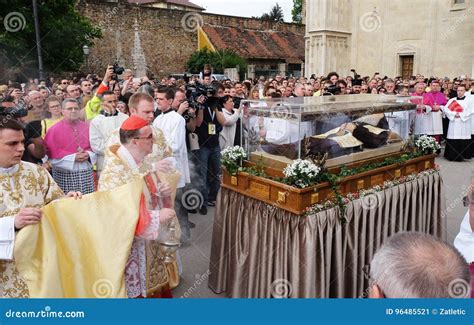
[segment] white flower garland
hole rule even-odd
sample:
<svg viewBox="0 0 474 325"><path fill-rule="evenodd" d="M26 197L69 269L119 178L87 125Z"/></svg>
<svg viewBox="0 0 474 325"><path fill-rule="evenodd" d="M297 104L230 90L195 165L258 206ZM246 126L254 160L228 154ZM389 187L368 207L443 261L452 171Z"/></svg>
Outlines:
<svg viewBox="0 0 474 325"><path fill-rule="evenodd" d="M231 175L236 175L242 168L242 160L246 158L247 156L245 151L242 147L238 146L228 147L221 151L221 163Z"/></svg>
<svg viewBox="0 0 474 325"><path fill-rule="evenodd" d="M428 136L426 135L422 135L415 141L415 145L417 149L425 153L433 153L437 152L440 148L440 146L433 137Z"/></svg>
<svg viewBox="0 0 474 325"><path fill-rule="evenodd" d="M310 161L298 159L292 163L287 165L287 167L282 171L287 179L288 183L297 187L304 188L312 185L316 182L319 172L320 174L321 168Z"/></svg>
<svg viewBox="0 0 474 325"><path fill-rule="evenodd" d="M235 147L228 147L221 151L222 160L237 162L241 159L245 159L247 155L245 151L242 147L238 146L233 146Z"/></svg>

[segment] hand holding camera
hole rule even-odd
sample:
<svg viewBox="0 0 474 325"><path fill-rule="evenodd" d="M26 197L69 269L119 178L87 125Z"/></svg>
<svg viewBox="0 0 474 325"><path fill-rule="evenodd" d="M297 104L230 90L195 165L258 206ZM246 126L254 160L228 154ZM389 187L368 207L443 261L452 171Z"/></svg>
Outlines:
<svg viewBox="0 0 474 325"><path fill-rule="evenodd" d="M121 75L124 71L125 70L124 68L119 66L117 62L111 67L113 68L113 72L112 79L117 80L118 80L118 75Z"/></svg>
<svg viewBox="0 0 474 325"><path fill-rule="evenodd" d="M106 70L103 80L105 83L109 83L112 79L114 72L114 70L113 66L109 65Z"/></svg>

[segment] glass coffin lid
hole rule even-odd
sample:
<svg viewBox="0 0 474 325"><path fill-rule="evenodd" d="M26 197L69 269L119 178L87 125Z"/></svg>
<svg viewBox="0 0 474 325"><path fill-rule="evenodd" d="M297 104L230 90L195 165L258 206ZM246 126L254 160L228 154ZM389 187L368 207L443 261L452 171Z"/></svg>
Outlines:
<svg viewBox="0 0 474 325"><path fill-rule="evenodd" d="M241 145L246 151L250 161L277 168L283 168L293 160L309 158L326 161L325 167L331 167L403 151L413 143L413 132L415 128L416 105L422 100L418 97L382 95L358 95L286 98L263 100L243 100L241 104L243 115L241 133Z"/></svg>

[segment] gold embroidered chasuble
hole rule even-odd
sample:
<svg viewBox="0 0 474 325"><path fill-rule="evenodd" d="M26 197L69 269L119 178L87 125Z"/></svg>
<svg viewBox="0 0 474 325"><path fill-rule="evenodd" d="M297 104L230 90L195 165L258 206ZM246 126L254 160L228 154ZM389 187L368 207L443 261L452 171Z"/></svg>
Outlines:
<svg viewBox="0 0 474 325"><path fill-rule="evenodd" d="M44 168L37 165L22 161L18 166L18 170L10 174L0 174L0 217L13 217L23 208L41 208L50 202L65 195ZM28 286L20 275L14 261L4 260L0 260L0 298L6 297L15 298L25 298L29 297L29 293Z"/></svg>
<svg viewBox="0 0 474 325"><path fill-rule="evenodd" d="M125 272L125 280L129 297L147 296L151 296L164 290L176 287L179 283L179 276L178 267L176 261L172 263L164 263L162 260L164 254L161 247L157 241L146 240L135 237ZM137 177L143 177L147 172L149 165L141 166L139 170L133 169L118 155L119 145L113 145L106 149L104 167L99 180L99 191L109 190L127 183ZM179 176L179 172L165 180L170 183L171 187L175 189ZM145 185L143 192L146 198L150 198L150 193ZM175 224L179 227L179 223L175 216ZM162 143L161 148L167 148L166 144ZM160 157L154 156L154 160ZM163 175L159 176L164 180Z"/></svg>
<svg viewBox="0 0 474 325"><path fill-rule="evenodd" d="M163 133L161 129L151 126L153 134L153 152L145 157L144 161L140 167L140 170L143 174L152 169L153 163L155 163L163 158L172 157L173 153L171 149L167 143ZM119 133L119 129L117 129L112 132L107 142L107 149L113 146L120 145Z"/></svg>

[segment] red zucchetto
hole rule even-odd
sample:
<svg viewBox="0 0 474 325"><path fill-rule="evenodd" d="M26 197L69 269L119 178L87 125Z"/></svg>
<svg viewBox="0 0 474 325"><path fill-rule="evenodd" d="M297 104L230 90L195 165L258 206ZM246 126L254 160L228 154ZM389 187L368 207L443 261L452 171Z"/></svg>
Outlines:
<svg viewBox="0 0 474 325"><path fill-rule="evenodd" d="M123 122L120 128L125 131L131 131L138 130L144 127L149 125L149 122L139 117L132 115L127 119Z"/></svg>

